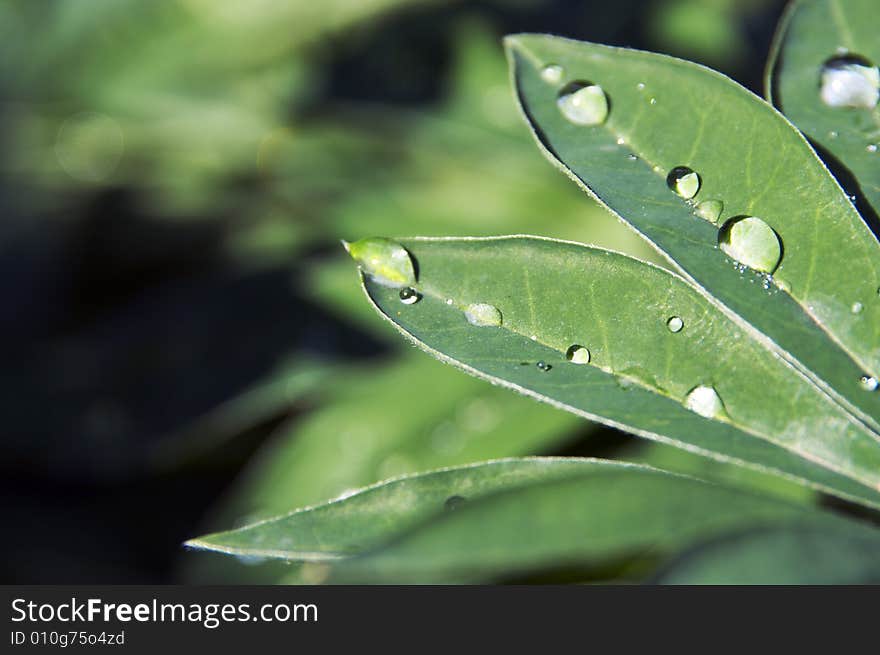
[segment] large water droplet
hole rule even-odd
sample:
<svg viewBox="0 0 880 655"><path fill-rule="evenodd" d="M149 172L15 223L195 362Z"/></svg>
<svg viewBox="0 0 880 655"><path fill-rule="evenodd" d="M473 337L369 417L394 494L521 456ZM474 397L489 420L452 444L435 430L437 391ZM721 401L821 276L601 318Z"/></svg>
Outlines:
<svg viewBox="0 0 880 655"><path fill-rule="evenodd" d="M868 391L876 391L880 385L880 381L875 377L866 375L862 375L860 379L860 384L862 388Z"/></svg>
<svg viewBox="0 0 880 655"><path fill-rule="evenodd" d="M685 166L679 166L672 169L667 176L667 185L680 196L686 199L690 199L694 197L699 190L701 181L699 175L691 169Z"/></svg>
<svg viewBox="0 0 880 655"><path fill-rule="evenodd" d="M550 84L558 84L563 78L564 74L564 70L562 66L555 64L549 64L542 69L540 73L542 80Z"/></svg>
<svg viewBox="0 0 880 655"><path fill-rule="evenodd" d="M448 497L444 503L444 511L454 511L459 508L466 503L466 498L457 494L452 496Z"/></svg>
<svg viewBox="0 0 880 655"><path fill-rule="evenodd" d="M678 316L671 316L667 321L667 327L671 333L676 333L680 332L683 328L684 324L682 319Z"/></svg>
<svg viewBox="0 0 880 655"><path fill-rule="evenodd" d="M577 364L588 364L591 359L591 353L587 348L578 344L574 344L568 348L566 355L566 359L571 362Z"/></svg>
<svg viewBox="0 0 880 655"><path fill-rule="evenodd" d="M880 97L880 72L875 65L863 57L851 54L830 58L822 67L820 97L825 104L832 107L846 107L871 109L876 106Z"/></svg>
<svg viewBox="0 0 880 655"><path fill-rule="evenodd" d="M606 95L600 86L588 82L579 81L569 83L561 90L557 100L557 105L565 118L578 125L590 126L599 125L605 121L609 111L608 100Z"/></svg>
<svg viewBox="0 0 880 655"><path fill-rule="evenodd" d="M727 221L718 232L718 244L722 251L741 264L760 272L771 273L778 267L782 254L782 246L779 238L775 231L760 218L753 216L738 216Z"/></svg>
<svg viewBox="0 0 880 655"><path fill-rule="evenodd" d="M476 303L468 306L465 311L465 315L469 323L476 326L485 327L483 326L496 327L501 326L502 322L502 315L499 309L493 305L484 303Z"/></svg>
<svg viewBox="0 0 880 655"><path fill-rule="evenodd" d="M715 199L709 199L699 203L696 208L696 214L700 217L714 224L717 224L721 216L723 205L722 201Z"/></svg>
<svg viewBox="0 0 880 655"><path fill-rule="evenodd" d="M351 243L343 241L343 245L351 256L358 264L362 271L379 284L395 288L405 287L414 284L416 280L415 271L411 256L403 246L396 242L387 238L371 237Z"/></svg>
<svg viewBox="0 0 880 655"><path fill-rule="evenodd" d="M406 287L401 289L399 293L399 297L402 303L406 305L411 305L417 303L422 297L420 293L411 287Z"/></svg>
<svg viewBox="0 0 880 655"><path fill-rule="evenodd" d="M692 389L688 394L685 401L685 406L690 410L698 414L707 418L717 418L725 415L724 407L721 399L713 386L700 385Z"/></svg>

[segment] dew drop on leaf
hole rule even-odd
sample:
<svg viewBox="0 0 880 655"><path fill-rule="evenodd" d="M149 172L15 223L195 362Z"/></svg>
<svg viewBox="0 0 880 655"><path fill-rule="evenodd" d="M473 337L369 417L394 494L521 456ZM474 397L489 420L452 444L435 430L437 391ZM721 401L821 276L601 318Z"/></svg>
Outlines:
<svg viewBox="0 0 880 655"><path fill-rule="evenodd" d="M674 333L678 333L683 329L684 323L680 316L671 316L667 321L666 325L670 332Z"/></svg>
<svg viewBox="0 0 880 655"><path fill-rule="evenodd" d="M476 303L468 306L465 311L466 320L473 325L483 327L498 327L502 325L502 315L499 309L493 305L485 303Z"/></svg>
<svg viewBox="0 0 880 655"><path fill-rule="evenodd" d="M738 216L727 221L718 232L718 245L723 252L741 264L759 272L771 273L778 267L782 254L782 246L779 237L774 230L761 219L754 216Z"/></svg>
<svg viewBox="0 0 880 655"><path fill-rule="evenodd" d="M406 305L411 305L416 303L420 300L422 296L416 290L411 287L406 287L400 290L399 297L402 303Z"/></svg>
<svg viewBox="0 0 880 655"><path fill-rule="evenodd" d="M699 176L696 172L689 168L684 166L679 166L672 169L667 176L667 185L680 196L686 199L690 199L694 197L699 190L701 181Z"/></svg>
<svg viewBox="0 0 880 655"><path fill-rule="evenodd" d="M707 418L717 418L725 415L724 407L721 399L714 387L705 385L700 385L689 391L685 401L686 408L698 414Z"/></svg>
<svg viewBox="0 0 880 655"><path fill-rule="evenodd" d="M547 364L543 361L537 361L536 366L539 370L543 372L547 372L552 369L552 365Z"/></svg>
<svg viewBox="0 0 880 655"><path fill-rule="evenodd" d="M826 61L821 70L820 98L829 107L842 107L872 109L876 106L880 97L880 72L876 66L862 56L851 54L836 56Z"/></svg>
<svg viewBox="0 0 880 655"><path fill-rule="evenodd" d="M863 304L860 302L854 302L851 306L851 313L856 314L858 314L862 312L863 308Z"/></svg>
<svg viewBox="0 0 880 655"><path fill-rule="evenodd" d="M877 144L870 144L866 146L866 151L870 153L874 153L877 152L878 148Z"/></svg>
<svg viewBox="0 0 880 655"><path fill-rule="evenodd" d="M578 125L593 126L601 124L606 120L609 110L607 97L600 86L588 82L579 81L570 83L561 90L557 99L557 105L564 117L571 122Z"/></svg>
<svg viewBox="0 0 880 655"><path fill-rule="evenodd" d="M375 237L370 237L351 243L343 241L343 245L364 273L379 284L394 288L399 288L409 286L415 283L415 270L411 256L403 246L390 239Z"/></svg>
<svg viewBox="0 0 880 655"><path fill-rule="evenodd" d="M868 391L876 391L880 387L880 383L876 377L865 375L861 376L859 381L862 388Z"/></svg>
<svg viewBox="0 0 880 655"><path fill-rule="evenodd" d="M444 503L444 511L454 511L459 508L466 503L466 498L462 496L458 495L454 495L447 498Z"/></svg>
<svg viewBox="0 0 880 655"><path fill-rule="evenodd" d="M720 218L723 209L723 205L722 201L715 199L709 199L699 203L696 208L696 214L700 217L716 225Z"/></svg>
<svg viewBox="0 0 880 655"><path fill-rule="evenodd" d="M574 344L569 347L566 353L566 359L575 364L588 364L591 359L591 352L585 347L578 344Z"/></svg>
<svg viewBox="0 0 880 655"><path fill-rule="evenodd" d="M542 69L540 75L543 81L547 82L549 84L558 84L563 79L564 73L563 67L557 64L549 64Z"/></svg>

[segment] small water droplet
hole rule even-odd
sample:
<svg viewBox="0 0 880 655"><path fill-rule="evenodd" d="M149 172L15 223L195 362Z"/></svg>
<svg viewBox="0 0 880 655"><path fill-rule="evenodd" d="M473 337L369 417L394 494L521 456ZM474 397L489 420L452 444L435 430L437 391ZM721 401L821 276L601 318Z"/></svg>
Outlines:
<svg viewBox="0 0 880 655"><path fill-rule="evenodd" d="M399 295L401 302L406 305L411 305L416 303L422 298L421 294L411 287L407 287L400 290Z"/></svg>
<svg viewBox="0 0 880 655"><path fill-rule="evenodd" d="M771 273L778 267L782 254L782 246L779 238L775 231L760 218L753 216L738 216L727 221L718 232L718 244L721 250L741 264L760 272Z"/></svg>
<svg viewBox="0 0 880 655"><path fill-rule="evenodd" d="M638 156L634 154L628 154L627 156L628 160L633 161L638 161Z"/></svg>
<svg viewBox="0 0 880 655"><path fill-rule="evenodd" d="M667 176L667 185L680 196L686 199L691 199L696 195L700 187L701 180L698 174L687 166L677 166L671 170Z"/></svg>
<svg viewBox="0 0 880 655"><path fill-rule="evenodd" d="M585 347L578 344L574 344L569 347L566 353L566 359L575 364L588 364L591 359L591 352Z"/></svg>
<svg viewBox="0 0 880 655"><path fill-rule="evenodd" d="M856 314L858 314L862 312L863 308L863 304L860 302L854 302L851 307L851 313Z"/></svg>
<svg viewBox="0 0 880 655"><path fill-rule="evenodd" d="M502 315L499 309L493 305L484 303L476 303L468 306L465 311L465 315L469 323L476 326L485 327L497 327L502 325Z"/></svg>
<svg viewBox="0 0 880 655"><path fill-rule="evenodd" d="M684 325L683 320L678 316L671 316L667 321L667 326L670 332L677 333L681 331Z"/></svg>
<svg viewBox="0 0 880 655"><path fill-rule="evenodd" d="M690 410L706 418L718 418L725 415L724 407L720 397L714 387L705 385L699 385L691 390L688 394L685 401L685 406Z"/></svg>
<svg viewBox="0 0 880 655"><path fill-rule="evenodd" d="M870 153L874 153L877 152L878 148L877 144L870 144L866 146L866 151Z"/></svg>
<svg viewBox="0 0 880 655"><path fill-rule="evenodd" d="M588 126L593 126L601 124L606 120L609 110L607 97L602 88L589 82L578 81L567 84L561 91L557 99L557 105L564 117L574 124Z"/></svg>
<svg viewBox="0 0 880 655"><path fill-rule="evenodd" d="M444 511L454 511L459 508L466 503L466 498L462 496L458 495L454 495L447 498L444 503Z"/></svg>
<svg viewBox="0 0 880 655"><path fill-rule="evenodd" d="M861 56L849 53L841 56L836 56L826 61L821 70L821 82L820 97L825 104L831 107L842 107L872 109L877 105L880 98L880 72L873 63Z"/></svg>
<svg viewBox="0 0 880 655"><path fill-rule="evenodd" d="M449 298L447 300L446 298L446 303L448 306L452 306L454 303L453 299Z"/></svg>
<svg viewBox="0 0 880 655"><path fill-rule="evenodd" d="M777 288L787 293L791 293L791 287L789 283L784 279L778 277L774 277L773 281Z"/></svg>
<svg viewBox="0 0 880 655"><path fill-rule="evenodd" d="M865 375L861 376L859 381L862 388L868 391L876 391L880 386L880 382L876 377Z"/></svg>
<svg viewBox="0 0 880 655"><path fill-rule="evenodd" d="M622 137L618 137L616 141L617 144L620 145L624 145L625 143L625 139Z"/></svg>
<svg viewBox="0 0 880 655"><path fill-rule="evenodd" d="M640 81L637 85L637 89L641 91L642 90L644 90L646 86L645 83L641 82Z"/></svg>
<svg viewBox="0 0 880 655"><path fill-rule="evenodd" d="M550 84L558 84L563 79L564 73L563 67L557 64L549 64L543 68L540 74L543 81L544 81Z"/></svg>
<svg viewBox="0 0 880 655"><path fill-rule="evenodd" d="M657 101L656 98L652 97L649 101L650 105L656 105Z"/></svg>
<svg viewBox="0 0 880 655"><path fill-rule="evenodd" d="M722 201L715 199L710 199L700 202L697 206L695 211L698 216L714 224L717 224L721 216L723 209L723 205Z"/></svg>
<svg viewBox="0 0 880 655"><path fill-rule="evenodd" d="M544 372L547 372L552 369L552 365L547 364L543 361L539 361L536 363L536 367L540 370Z"/></svg>
<svg viewBox="0 0 880 655"><path fill-rule="evenodd" d="M839 135L837 131L829 131L828 136L832 139L836 139Z"/></svg>

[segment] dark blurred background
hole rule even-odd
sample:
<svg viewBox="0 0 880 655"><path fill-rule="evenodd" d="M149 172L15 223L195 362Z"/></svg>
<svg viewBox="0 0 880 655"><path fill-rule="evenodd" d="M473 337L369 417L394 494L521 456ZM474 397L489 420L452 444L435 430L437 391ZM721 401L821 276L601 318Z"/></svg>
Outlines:
<svg viewBox="0 0 880 655"><path fill-rule="evenodd" d="M730 478L795 498L809 492L604 429L475 380L410 349L364 303L354 268L337 241L373 235L473 235L532 233L596 243L650 258L648 249L543 160L515 109L499 39L508 32L537 31L684 56L719 69L760 94L764 59L783 4L780 0L496 0L492 1L368 0L3 0L0 5L0 326L2 419L0 501L4 527L0 547L2 583L316 581L315 573L183 551L184 539L327 498L391 475L493 457L536 453L622 457Z"/></svg>

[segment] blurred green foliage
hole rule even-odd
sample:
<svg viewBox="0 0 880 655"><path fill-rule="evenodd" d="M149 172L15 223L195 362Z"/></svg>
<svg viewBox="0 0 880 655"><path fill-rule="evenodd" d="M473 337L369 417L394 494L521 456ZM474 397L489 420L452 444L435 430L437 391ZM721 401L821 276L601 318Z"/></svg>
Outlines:
<svg viewBox="0 0 880 655"><path fill-rule="evenodd" d="M615 454L776 490L807 502L813 498L795 487L615 434L468 377L410 350L366 306L339 240L366 236L536 234L597 244L657 261L647 246L539 157L512 97L499 37L513 30L538 30L689 55L756 84L781 1L696 0L591 2L512 0L440 2L425 0L165 0L160 2L11 0L0 4L0 205L0 262L6 306L0 325L9 368L2 378L10 429L1 449L9 470L72 500L83 483L126 500L118 485L136 478L147 489L199 489L156 550L146 549L141 531L118 529L120 544L161 562L102 570L87 527L77 551L62 556L51 580L35 568L14 569L34 542L49 541L55 511L36 495L15 501L23 514L36 506L44 519L8 546L10 581L150 581L166 578L184 537L324 499L391 475L494 457L525 454ZM185 553L180 577L205 581L266 579L264 570Z"/></svg>

